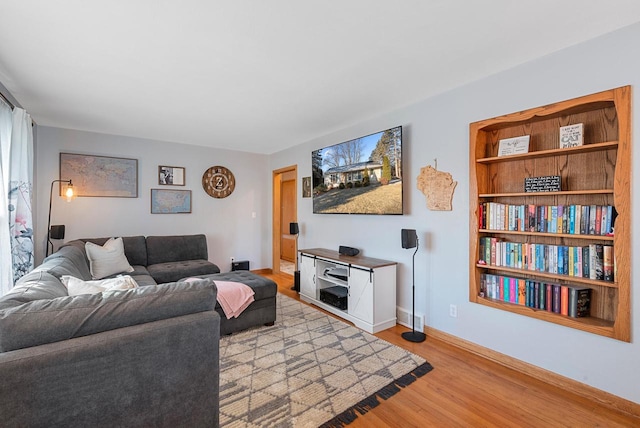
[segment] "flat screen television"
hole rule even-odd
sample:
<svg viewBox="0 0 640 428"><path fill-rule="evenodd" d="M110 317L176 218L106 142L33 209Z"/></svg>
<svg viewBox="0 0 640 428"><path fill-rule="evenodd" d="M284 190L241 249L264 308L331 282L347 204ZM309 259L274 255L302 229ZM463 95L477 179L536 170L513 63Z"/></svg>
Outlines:
<svg viewBox="0 0 640 428"><path fill-rule="evenodd" d="M398 126L383 131L312 151L313 213L320 214L354 214L403 215L402 156L402 127Z"/></svg>

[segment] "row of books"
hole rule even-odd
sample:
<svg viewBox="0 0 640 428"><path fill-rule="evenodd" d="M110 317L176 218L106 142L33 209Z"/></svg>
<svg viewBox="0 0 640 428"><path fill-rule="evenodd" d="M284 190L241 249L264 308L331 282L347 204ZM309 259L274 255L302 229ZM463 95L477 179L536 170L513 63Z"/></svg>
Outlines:
<svg viewBox="0 0 640 428"><path fill-rule="evenodd" d="M533 280L490 274L482 274L480 296L488 298L548 311L572 317L585 317L590 315L591 288L577 287L541 282Z"/></svg>
<svg viewBox="0 0 640 428"><path fill-rule="evenodd" d="M613 234L613 226L617 213L612 205L512 205L493 202L482 202L479 207L479 229L549 233L595 235L608 235Z"/></svg>
<svg viewBox="0 0 640 428"><path fill-rule="evenodd" d="M492 266L527 270L614 282L615 278L615 261L613 245L593 244L586 246L569 246L528 243L507 242L495 237L480 237L479 242L479 263Z"/></svg>

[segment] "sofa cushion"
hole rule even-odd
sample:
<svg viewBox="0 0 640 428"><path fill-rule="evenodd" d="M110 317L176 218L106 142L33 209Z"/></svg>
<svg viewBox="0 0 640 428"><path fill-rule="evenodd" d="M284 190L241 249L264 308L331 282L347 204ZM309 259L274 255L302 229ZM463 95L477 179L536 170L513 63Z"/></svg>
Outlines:
<svg viewBox="0 0 640 428"><path fill-rule="evenodd" d="M86 295L58 297L53 299L32 301L0 310L0 352L4 352L68 339L129 326L205 311L214 310L216 301L216 289L212 280L205 279L189 283L181 282L143 287L122 291Z"/></svg>
<svg viewBox="0 0 640 428"><path fill-rule="evenodd" d="M134 270L129 263L124 253L124 246L122 238L111 238L101 246L88 241L85 245L85 251L90 264L90 271L93 279L101 279L109 276L115 274L127 272L131 272Z"/></svg>
<svg viewBox="0 0 640 428"><path fill-rule="evenodd" d="M18 306L33 301L54 299L67 296L67 289L56 277L47 272L35 270L22 277L14 287L6 294L0 297L0 310Z"/></svg>
<svg viewBox="0 0 640 428"><path fill-rule="evenodd" d="M155 264L147 266L148 273L159 283L172 282L188 276L193 276L220 273L218 266L206 260L185 260L181 261L170 262Z"/></svg>
<svg viewBox="0 0 640 428"><path fill-rule="evenodd" d="M207 244L205 235L200 234L198 235L160 236L149 236L146 238L147 252L147 266L162 263L189 260L208 260Z"/></svg>
<svg viewBox="0 0 640 428"><path fill-rule="evenodd" d="M146 241L144 236L132 236L128 237L122 237L125 255L128 261L132 265L139 265L146 266L147 264ZM70 241L64 244L66 246L76 246L84 251L86 241L102 246L109 238L84 238L81 239Z"/></svg>
<svg viewBox="0 0 640 428"><path fill-rule="evenodd" d="M83 250L76 247L63 247L60 250L46 258L41 265L35 268L34 271L44 271L49 273L59 279L63 275L68 275L87 280L91 280L91 275L86 257Z"/></svg>

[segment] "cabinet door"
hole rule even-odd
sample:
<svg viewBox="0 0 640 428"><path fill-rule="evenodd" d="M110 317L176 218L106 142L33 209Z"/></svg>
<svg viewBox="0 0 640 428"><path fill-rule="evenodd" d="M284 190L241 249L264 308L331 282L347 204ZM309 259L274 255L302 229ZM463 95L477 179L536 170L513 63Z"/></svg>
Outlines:
<svg viewBox="0 0 640 428"><path fill-rule="evenodd" d="M315 272L316 274L315 265L315 259L304 254L300 254L300 292L301 294L311 298L316 299Z"/></svg>
<svg viewBox="0 0 640 428"><path fill-rule="evenodd" d="M349 286L348 307L348 313L351 315L369 323L373 323L374 318L373 313L374 308L373 295L373 273L371 272L351 267L349 270L349 277L348 282Z"/></svg>

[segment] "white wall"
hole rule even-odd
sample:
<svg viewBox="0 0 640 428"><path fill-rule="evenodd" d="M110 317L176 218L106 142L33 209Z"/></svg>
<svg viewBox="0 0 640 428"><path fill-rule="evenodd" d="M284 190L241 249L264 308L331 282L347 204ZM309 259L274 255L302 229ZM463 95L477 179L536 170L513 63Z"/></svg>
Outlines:
<svg viewBox="0 0 640 428"><path fill-rule="evenodd" d="M298 246L336 248L341 244L361 248L364 255L394 260L400 263L398 279L398 305L411 308L411 250L402 250L400 243L400 228L416 228L422 245L416 257L416 311L425 315L427 325L497 351L636 402L640 404L640 372L637 368L640 355L640 345L634 333L631 343L625 343L468 302L469 178L469 123L479 120L630 84L635 87L634 102L640 95L640 58L635 52L640 40L640 25L635 25L428 99L414 105L324 136L271 156L271 170L297 163L299 178L311 175L311 151L323 147L399 125L403 127L405 216L312 215L312 199L298 199L298 220L301 230ZM450 172L458 183L453 200L453 212L438 212L427 210L424 196L416 189L416 178L421 167L434 163L436 158L439 170ZM637 215L640 186L637 174L633 178L632 204ZM640 293L632 292L632 315L640 312ZM639 228L634 227L632 241L634 255L639 248ZM458 305L458 318L448 316L449 304ZM633 315L632 333L640 329L640 316ZM640 281L640 272L632 269L632 285ZM640 156L634 156L633 170L640 168ZM632 113L636 124L640 114L637 110Z"/></svg>
<svg viewBox="0 0 640 428"><path fill-rule="evenodd" d="M112 236L190 234L204 233L207 237L210 260L219 265L222 271L230 271L230 257L250 261L252 270L271 267L270 217L265 214L270 212L271 201L269 191L270 184L267 157L262 155L126 137L39 126L36 153L36 180L37 200L36 235L37 261L41 262L45 249L48 203L51 181L59 178L59 152L65 152L133 158L138 159L138 198L77 197L70 203L54 195L51 224L66 224L66 239ZM150 188L158 188L158 165L182 166L186 168L186 186L165 188L192 190L192 214L150 214ZM237 182L235 190L228 198L216 199L205 194L201 184L202 175L206 169L215 165L224 165L233 172Z"/></svg>

